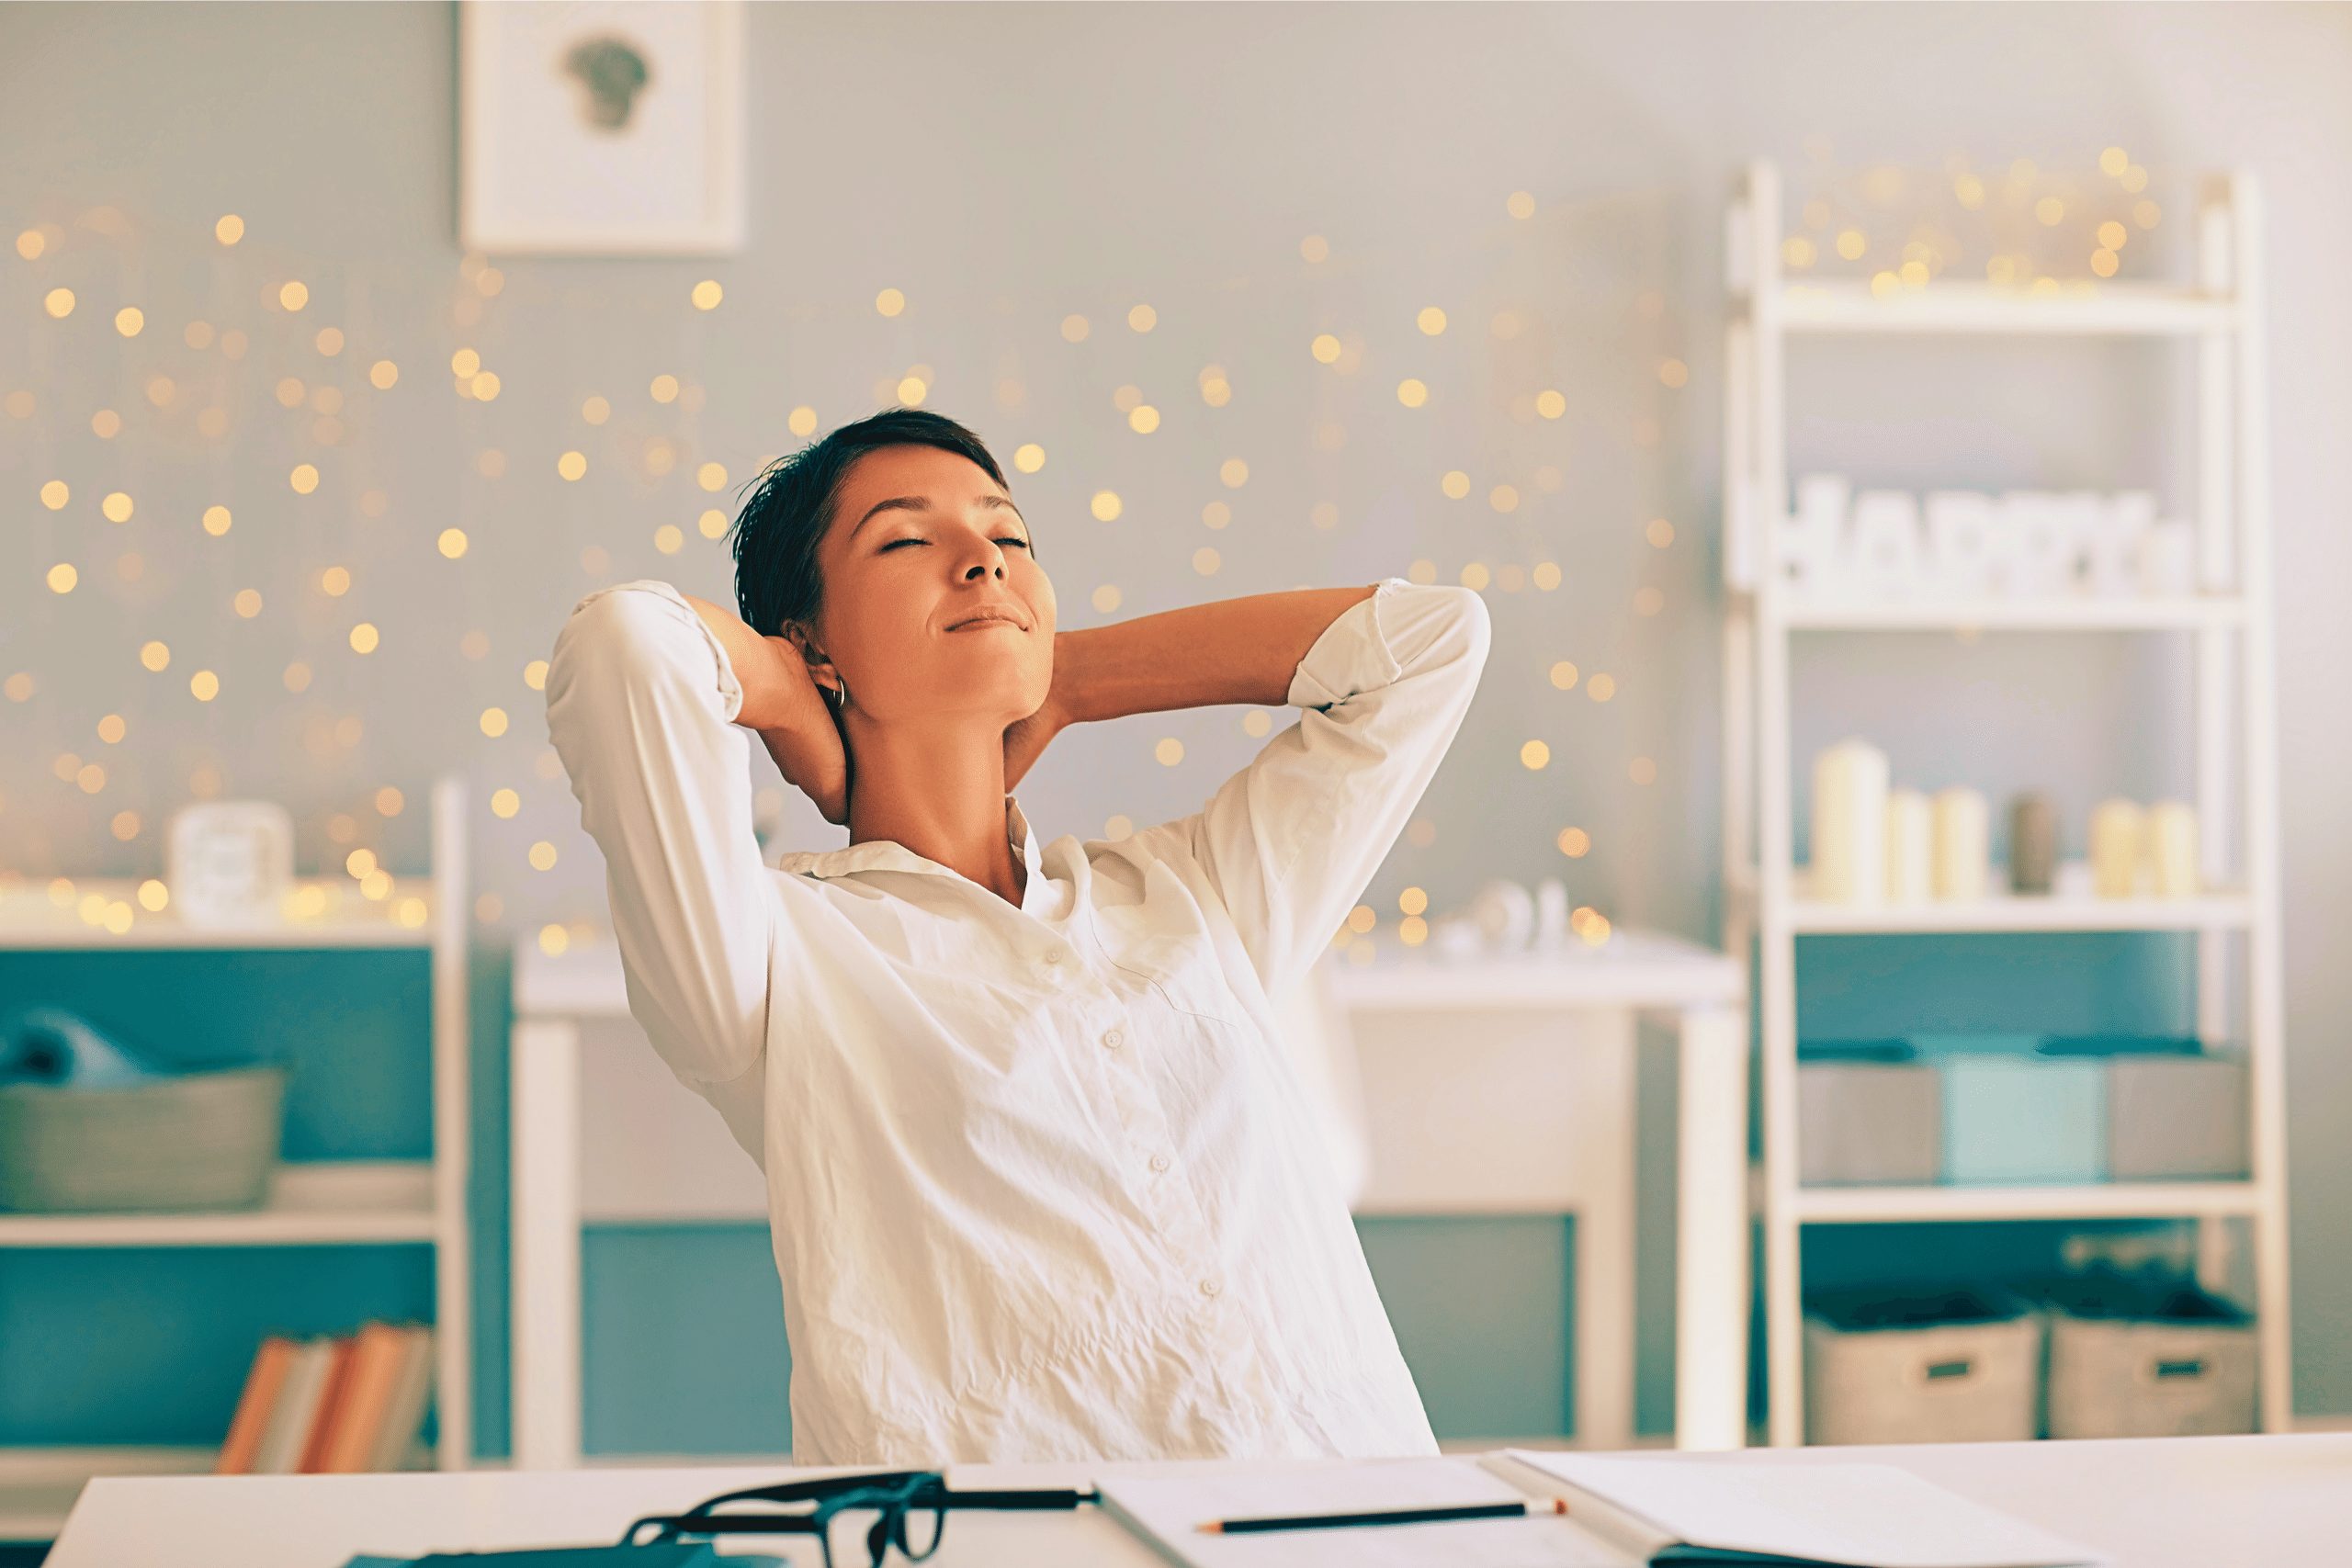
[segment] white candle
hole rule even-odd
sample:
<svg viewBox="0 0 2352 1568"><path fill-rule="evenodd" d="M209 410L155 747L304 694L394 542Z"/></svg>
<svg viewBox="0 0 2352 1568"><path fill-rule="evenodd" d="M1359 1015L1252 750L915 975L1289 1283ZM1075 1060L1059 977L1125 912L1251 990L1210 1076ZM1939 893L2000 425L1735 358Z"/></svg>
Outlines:
<svg viewBox="0 0 2352 1568"><path fill-rule="evenodd" d="M2143 853L2143 814L2138 803L2120 797L2101 801L2090 815L2089 849L2094 891L2100 897L2129 897L2136 893Z"/></svg>
<svg viewBox="0 0 2352 1568"><path fill-rule="evenodd" d="M2183 897L2195 896L2200 889L2197 822L2193 807L2181 801L2164 801L2150 807L2145 823L2147 858L2153 873L2154 889L2158 897Z"/></svg>
<svg viewBox="0 0 2352 1568"><path fill-rule="evenodd" d="M1810 897L1829 902L1873 904L1882 900L1885 887L1884 860L1888 762L1885 753L1859 739L1849 739L1821 752L1815 764L1812 818Z"/></svg>
<svg viewBox="0 0 2352 1568"><path fill-rule="evenodd" d="M1927 795L1913 789L1896 789L1888 795L1885 821L1886 897L1893 902L1923 902L1932 895L1932 809Z"/></svg>
<svg viewBox="0 0 2352 1568"><path fill-rule="evenodd" d="M1932 802L1932 851L1931 885L1934 897L1942 899L1977 899L1985 897L1988 876L1989 845L1987 804L1981 791L1953 785L1937 793Z"/></svg>

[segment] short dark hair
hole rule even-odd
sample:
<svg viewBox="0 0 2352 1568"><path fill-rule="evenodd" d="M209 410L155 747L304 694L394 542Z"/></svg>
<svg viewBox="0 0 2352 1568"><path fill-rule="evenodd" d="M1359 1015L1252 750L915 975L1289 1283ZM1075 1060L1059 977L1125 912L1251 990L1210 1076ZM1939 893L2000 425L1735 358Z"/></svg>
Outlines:
<svg viewBox="0 0 2352 1568"><path fill-rule="evenodd" d="M890 409L837 429L763 469L730 530L739 610L744 621L763 636L781 636L785 622L812 620L824 598L817 548L831 522L848 470L861 456L893 446L928 445L968 458L1010 493L1003 474L979 436L955 420L925 409Z"/></svg>

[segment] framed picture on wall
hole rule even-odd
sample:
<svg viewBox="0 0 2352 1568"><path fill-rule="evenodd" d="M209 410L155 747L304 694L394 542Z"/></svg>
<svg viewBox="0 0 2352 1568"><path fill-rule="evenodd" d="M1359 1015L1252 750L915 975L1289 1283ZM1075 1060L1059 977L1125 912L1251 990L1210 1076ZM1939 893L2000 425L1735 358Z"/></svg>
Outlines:
<svg viewBox="0 0 2352 1568"><path fill-rule="evenodd" d="M626 255L727 254L741 249L745 224L745 78L743 0L461 0L459 51L459 230L466 249L502 254Z"/></svg>

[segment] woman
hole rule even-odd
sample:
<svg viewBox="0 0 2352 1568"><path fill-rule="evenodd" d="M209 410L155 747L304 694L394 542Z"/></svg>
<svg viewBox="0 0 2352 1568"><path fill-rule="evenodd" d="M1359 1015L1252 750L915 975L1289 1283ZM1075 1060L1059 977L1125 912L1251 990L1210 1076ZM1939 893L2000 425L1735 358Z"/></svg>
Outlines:
<svg viewBox="0 0 2352 1568"><path fill-rule="evenodd" d="M1422 1454L1437 1451L1297 1077L1272 1027L1270 997L1300 981L1379 867L1462 723L1489 644L1485 604L1471 590L1403 582L1257 595L1057 633L1055 593L997 463L972 432L933 412L894 410L836 431L766 472L734 528L740 616L649 580L587 593L558 636L546 686L550 733L601 850L632 1010L675 1076L711 1102L765 1174L791 1359L795 1461L921 1466L964 1461ZM1210 704L1292 705L1304 712L1193 815L1114 840L1036 841L1009 788L1066 726ZM745 739L748 728L851 842L763 865L753 834Z"/></svg>

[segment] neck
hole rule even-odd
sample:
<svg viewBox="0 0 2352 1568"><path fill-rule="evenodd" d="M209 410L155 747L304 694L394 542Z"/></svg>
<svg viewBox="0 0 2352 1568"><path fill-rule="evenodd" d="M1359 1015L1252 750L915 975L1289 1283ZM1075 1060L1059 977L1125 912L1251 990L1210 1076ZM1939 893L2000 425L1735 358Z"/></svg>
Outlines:
<svg viewBox="0 0 2352 1568"><path fill-rule="evenodd" d="M961 874L1018 906L1025 886L1026 867L1008 840L1003 729L986 724L929 724L919 728L872 725L853 710L846 717L853 761L848 827L851 843L890 840Z"/></svg>

